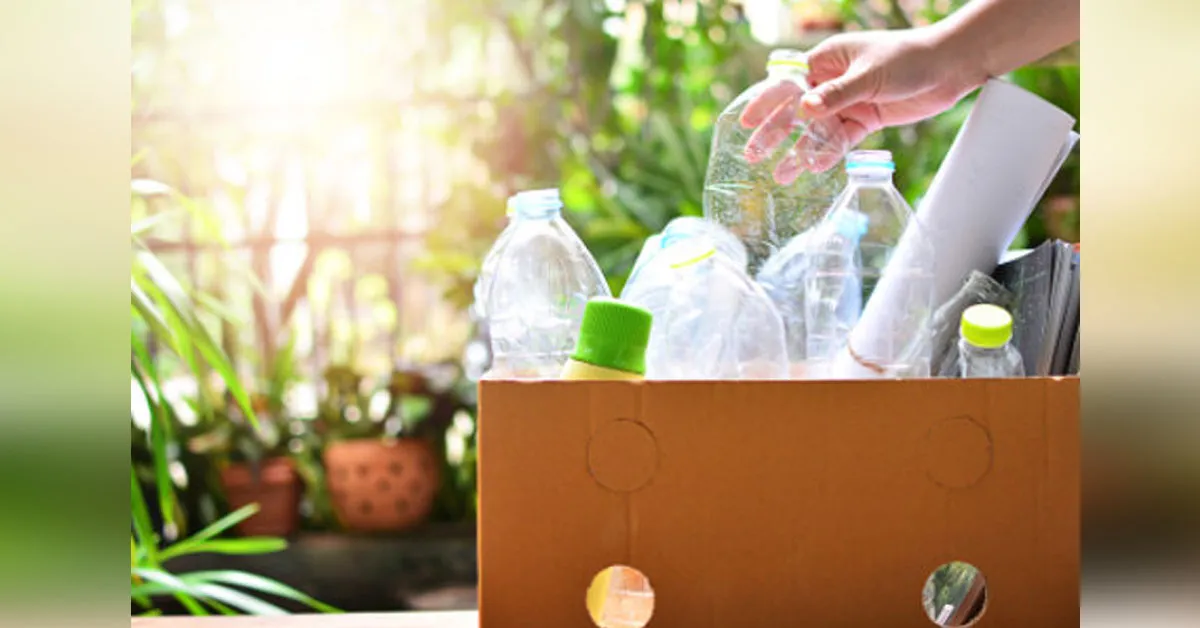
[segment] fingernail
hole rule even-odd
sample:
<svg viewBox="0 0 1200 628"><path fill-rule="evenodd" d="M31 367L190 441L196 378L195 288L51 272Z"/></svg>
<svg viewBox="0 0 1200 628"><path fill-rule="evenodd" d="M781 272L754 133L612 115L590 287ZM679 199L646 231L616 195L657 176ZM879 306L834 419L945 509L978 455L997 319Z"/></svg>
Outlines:
<svg viewBox="0 0 1200 628"><path fill-rule="evenodd" d="M753 164L759 162L769 154L770 150L785 138L788 133L778 130L769 130L756 134L745 147L744 154L748 162Z"/></svg>
<svg viewBox="0 0 1200 628"><path fill-rule="evenodd" d="M798 157L794 154L790 154L780 161L776 167L774 175L776 182L782 185L787 185L794 181L798 176L802 169L801 163Z"/></svg>
<svg viewBox="0 0 1200 628"><path fill-rule="evenodd" d="M813 112L819 111L823 109L825 104L823 98L819 93L813 92L807 92L800 100L803 109Z"/></svg>

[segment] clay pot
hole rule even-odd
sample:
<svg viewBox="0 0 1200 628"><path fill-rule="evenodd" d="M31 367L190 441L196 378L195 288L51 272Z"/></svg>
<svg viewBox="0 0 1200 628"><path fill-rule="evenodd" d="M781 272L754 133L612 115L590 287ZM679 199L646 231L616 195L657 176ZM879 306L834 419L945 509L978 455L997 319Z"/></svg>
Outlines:
<svg viewBox="0 0 1200 628"><path fill-rule="evenodd" d="M285 457L274 457L261 462L256 475L252 466L247 463L234 463L220 469L220 479L231 510L235 510L251 503L259 503L260 511L235 527L242 536L287 536L297 531L299 520L299 504L301 496L300 480L291 460Z"/></svg>
<svg viewBox="0 0 1200 628"><path fill-rule="evenodd" d="M403 438L396 440L354 440L331 443L326 449L323 456L333 509L343 526L352 531L370 532L399 531L421 524L430 513L440 481L440 469L434 449L427 440L418 438Z"/></svg>

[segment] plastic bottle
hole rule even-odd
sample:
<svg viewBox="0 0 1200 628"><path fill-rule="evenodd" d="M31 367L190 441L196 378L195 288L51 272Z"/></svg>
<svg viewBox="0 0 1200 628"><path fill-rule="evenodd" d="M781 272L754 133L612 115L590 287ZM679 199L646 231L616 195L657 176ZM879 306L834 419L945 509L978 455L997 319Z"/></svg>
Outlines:
<svg viewBox="0 0 1200 628"><path fill-rule="evenodd" d="M749 271L754 275L765 260L785 243L817 222L844 185L845 175L836 167L817 172L816 162L837 163L846 149L841 134L829 132L824 122L805 122L792 118L790 134L767 153L757 152L747 144L757 129L744 127L741 118L746 106L764 92L788 81L801 89L791 89L795 97L780 105L780 112L795 111L801 94L808 89L806 57L801 51L782 49L772 52L767 63L767 77L742 93L720 114L715 125L703 195L704 215L725 226L741 239L749 253ZM806 168L793 182L781 186L775 179L775 169L787 154L796 155ZM794 150L800 140L802 151Z"/></svg>
<svg viewBox="0 0 1200 628"><path fill-rule="evenodd" d="M718 250L737 266L744 269L747 264L747 252L740 240L721 225L711 220L693 216L680 216L671 220L660 233L649 236L635 261L627 283L634 282L641 268L662 250L673 244L699 235L708 238Z"/></svg>
<svg viewBox="0 0 1200 628"><path fill-rule="evenodd" d="M520 192L509 197L506 203L506 217L507 223L485 256L481 264L480 270L473 288L474 302L473 309L478 317L486 319L486 302L495 274L497 263L508 242L515 224L514 215L515 217L514 206L517 198L529 192Z"/></svg>
<svg viewBox="0 0 1200 628"><path fill-rule="evenodd" d="M833 239L816 237L813 229L798 234L764 263L756 279L775 304L785 323L791 377L805 377L805 365L809 340L806 320L808 316L824 316L815 324L822 334L828 334L829 316L835 316L840 320L856 321L861 312L862 294L858 270L861 265L858 243L866 228L866 218L857 212L847 211L840 214ZM809 238L826 246L826 251L816 257L817 263L836 261L848 271L840 274L840 291L837 285L830 286L829 294L839 297L834 303L808 305L806 299L806 279L810 269Z"/></svg>
<svg viewBox="0 0 1200 628"><path fill-rule="evenodd" d="M621 298L648 310L654 319L646 356L648 379L779 379L787 376L787 357L782 319L770 299L756 283L704 235L673 242L645 265L637 278L626 286Z"/></svg>
<svg viewBox="0 0 1200 628"><path fill-rule="evenodd" d="M967 308L962 314L960 328L960 339L958 344L960 373L965 378L986 378L1023 377L1025 372L1021 354L1011 345L1013 317L1003 308L990 304L978 304Z"/></svg>
<svg viewBox="0 0 1200 628"><path fill-rule="evenodd" d="M493 378L557 378L575 345L586 304L593 297L612 296L603 275L589 251L561 215L562 203L556 189L522 193L513 199L514 218L510 233L495 261L495 270L484 301L492 352L492 367L487 376Z"/></svg>
<svg viewBox="0 0 1200 628"><path fill-rule="evenodd" d="M644 378L646 351L652 325L652 315L644 309L615 299L599 297L589 301L586 307L574 352L563 368L561 378L568 380L639 380Z"/></svg>
<svg viewBox="0 0 1200 628"><path fill-rule="evenodd" d="M933 309L934 253L931 241L906 201L892 183L893 165L889 151L854 151L846 157L847 186L808 239L809 268L805 281L806 355L809 377L860 378L929 377L931 348L930 325ZM903 236L907 242L906 256L892 257ZM861 293L849 288L857 280ZM875 289L886 281L886 293ZM870 325L859 325L865 319Z"/></svg>

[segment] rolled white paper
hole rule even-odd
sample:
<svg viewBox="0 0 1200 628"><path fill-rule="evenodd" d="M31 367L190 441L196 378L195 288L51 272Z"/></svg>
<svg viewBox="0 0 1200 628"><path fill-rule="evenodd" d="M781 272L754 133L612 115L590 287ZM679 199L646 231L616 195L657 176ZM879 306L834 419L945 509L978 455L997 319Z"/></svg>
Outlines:
<svg viewBox="0 0 1200 628"><path fill-rule="evenodd" d="M1076 119L1039 97L1011 84L994 78L986 83L917 210L917 220L935 250L935 270L932 283L934 309L952 297L972 270L991 274L1003 252L1007 249L1079 138L1072 130ZM850 337L850 345L861 355L871 355L892 339L885 332L889 318L909 287L902 281L890 281L886 268ZM862 366L844 350L834 363L834 378L870 378L928 375L924 373L880 373ZM909 266L917 248L909 230L904 233L888 263L888 268ZM924 349L925 361L930 350Z"/></svg>

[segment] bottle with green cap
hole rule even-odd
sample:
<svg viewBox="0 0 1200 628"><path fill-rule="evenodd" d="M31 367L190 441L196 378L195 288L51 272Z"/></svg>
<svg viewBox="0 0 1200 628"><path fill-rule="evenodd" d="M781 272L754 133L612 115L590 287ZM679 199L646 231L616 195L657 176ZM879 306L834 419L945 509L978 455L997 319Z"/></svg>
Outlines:
<svg viewBox="0 0 1200 628"><path fill-rule="evenodd" d="M990 304L978 304L969 307L963 312L960 325L959 364L962 378L988 378L1021 377L1025 374L1024 367L1020 353L1012 346L1013 322L1011 315L1003 308Z"/></svg>
<svg viewBox="0 0 1200 628"><path fill-rule="evenodd" d="M753 276L771 254L819 219L845 184L845 173L835 166L848 148L843 134L836 132L828 120L806 120L798 115L799 100L809 89L807 54L800 50L778 49L771 52L765 68L766 76L736 97L716 119L702 197L704 216L725 226L741 239L748 252L748 270Z"/></svg>
<svg viewBox="0 0 1200 628"><path fill-rule="evenodd" d="M587 302L575 349L563 369L561 378L568 380L639 380L644 378L646 366L645 359L652 321L652 314L643 308L609 297L596 297Z"/></svg>

